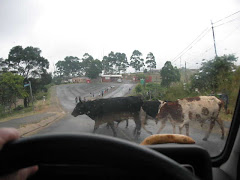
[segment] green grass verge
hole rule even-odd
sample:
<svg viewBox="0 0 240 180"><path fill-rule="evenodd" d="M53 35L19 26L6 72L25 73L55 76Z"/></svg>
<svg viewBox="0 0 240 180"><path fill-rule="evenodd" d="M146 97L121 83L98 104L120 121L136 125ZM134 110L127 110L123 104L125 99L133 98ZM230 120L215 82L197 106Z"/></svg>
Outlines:
<svg viewBox="0 0 240 180"><path fill-rule="evenodd" d="M34 110L33 108L31 102L29 107L21 109L22 110L12 110L12 112L10 113L0 114L0 122L8 121L8 120L20 118L32 115L41 113L40 111L45 107L49 105L50 105L51 98L51 94L55 87L56 86L52 86L48 88L48 92L46 94L45 92L46 98L44 104L42 99L34 102Z"/></svg>

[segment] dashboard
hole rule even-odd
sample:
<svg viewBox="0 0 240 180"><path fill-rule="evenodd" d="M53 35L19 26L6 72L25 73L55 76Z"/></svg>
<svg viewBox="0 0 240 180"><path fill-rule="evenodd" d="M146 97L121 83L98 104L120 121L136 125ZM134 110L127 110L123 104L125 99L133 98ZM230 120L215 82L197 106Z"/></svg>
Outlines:
<svg viewBox="0 0 240 180"><path fill-rule="evenodd" d="M206 150L201 147L197 145L179 144L161 144L159 145L148 145L149 148L161 153L181 164L182 166L186 168L201 179L208 180L212 180L212 168L211 159L209 154Z"/></svg>

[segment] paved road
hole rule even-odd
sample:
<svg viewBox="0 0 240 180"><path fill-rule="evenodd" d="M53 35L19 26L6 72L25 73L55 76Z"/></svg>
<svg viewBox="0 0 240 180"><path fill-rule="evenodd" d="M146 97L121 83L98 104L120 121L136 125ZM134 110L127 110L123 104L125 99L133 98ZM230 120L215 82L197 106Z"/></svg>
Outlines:
<svg viewBox="0 0 240 180"><path fill-rule="evenodd" d="M64 118L60 120L48 127L37 133L40 134L44 134L67 133L81 133L83 132L88 133L92 133L94 125L94 121L85 115L79 116L75 118L70 115L76 104L75 99L76 96L86 97L90 97L90 92L96 96L101 90L110 86L116 86L113 90L104 95L104 98L113 97L117 97L124 96L133 85L134 84L100 84L76 84L57 86L57 95L60 101L60 102L67 114ZM211 155L216 155L220 153L223 148L225 141L220 139L220 134L216 132L211 134L207 142L202 140L204 136L205 131L200 128L193 128L190 123L190 136L196 141L198 145L202 146L207 149ZM135 127L134 121L130 120L128 128L125 128L125 121L121 122L117 130L118 137L124 139L134 142L139 143L145 138L150 135L143 130L142 131L139 139L135 141L133 134L133 130ZM109 130L104 123L97 131L97 133L105 135L112 136L112 132L110 128ZM149 120L148 121L147 129L155 133L156 133L160 125L160 124L156 125L155 121ZM161 133L172 133L172 128L170 124L168 124ZM220 128L216 125L214 128L217 130Z"/></svg>

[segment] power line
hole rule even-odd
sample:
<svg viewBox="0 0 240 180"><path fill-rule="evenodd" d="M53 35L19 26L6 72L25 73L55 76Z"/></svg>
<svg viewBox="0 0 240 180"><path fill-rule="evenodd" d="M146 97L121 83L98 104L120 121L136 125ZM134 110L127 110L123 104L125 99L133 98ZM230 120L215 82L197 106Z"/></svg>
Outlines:
<svg viewBox="0 0 240 180"><path fill-rule="evenodd" d="M218 27L223 25L234 21L238 19L239 18L240 18L240 17L238 17L234 19L233 19L218 25L214 26L214 28Z"/></svg>
<svg viewBox="0 0 240 180"><path fill-rule="evenodd" d="M209 27L207 28L195 39L182 51L174 58L171 60L173 63L186 53L195 45L204 37L208 34L207 33L212 29ZM238 11L234 13L219 20L214 23L212 23L212 25L220 22L238 13L240 13L240 11ZM229 21L223 23L219 25L217 25L213 27L212 28L220 26L224 24L229 23L236 20L237 19L239 18L234 18L236 19L233 19Z"/></svg>
<svg viewBox="0 0 240 180"><path fill-rule="evenodd" d="M196 44L204 37L205 37L210 30L211 28L209 27L205 29L201 34L197 36L198 37L193 40L195 41L193 41L182 51L174 58L170 61L174 62L176 61L176 60L187 52Z"/></svg>
<svg viewBox="0 0 240 180"><path fill-rule="evenodd" d="M240 13L240 10L236 12L221 19L213 23L214 24L218 23L219 22L232 16L238 13Z"/></svg>
<svg viewBox="0 0 240 180"><path fill-rule="evenodd" d="M227 36L226 35L224 39L222 39L219 41L217 42L221 42L224 41L228 38L234 33L236 32L234 31L237 31L240 27L240 26L239 26L235 27L235 28L232 32L231 30L231 34L230 32Z"/></svg>

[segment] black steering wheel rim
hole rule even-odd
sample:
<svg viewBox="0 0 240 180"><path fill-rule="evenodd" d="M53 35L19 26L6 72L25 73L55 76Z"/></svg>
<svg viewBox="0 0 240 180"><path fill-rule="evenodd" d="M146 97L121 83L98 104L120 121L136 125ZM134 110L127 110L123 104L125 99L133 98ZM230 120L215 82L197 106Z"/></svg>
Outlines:
<svg viewBox="0 0 240 180"><path fill-rule="evenodd" d="M130 169L132 174L140 171L142 175L149 173L152 175L160 176L160 174L168 176L172 178L181 180L183 179L188 180L197 179L189 171L182 167L176 162L162 154L159 153L146 147L123 140L111 137L101 135L85 134L62 134L60 135L48 135L34 136L20 139L7 144L4 147L0 152L0 175L12 172L18 169L38 164L66 164L70 165L85 164L94 164L119 168L127 171Z"/></svg>

